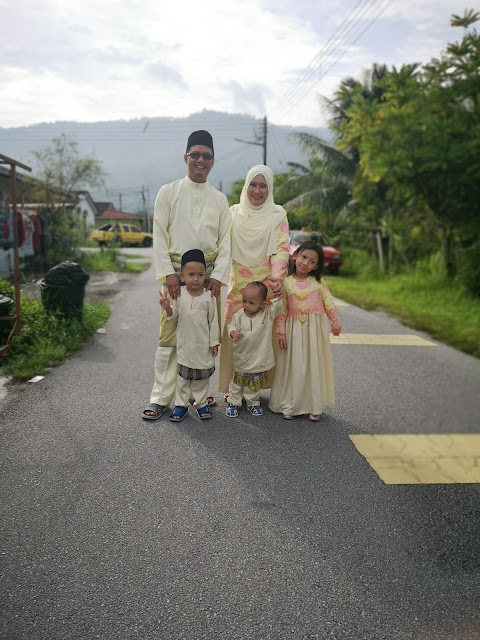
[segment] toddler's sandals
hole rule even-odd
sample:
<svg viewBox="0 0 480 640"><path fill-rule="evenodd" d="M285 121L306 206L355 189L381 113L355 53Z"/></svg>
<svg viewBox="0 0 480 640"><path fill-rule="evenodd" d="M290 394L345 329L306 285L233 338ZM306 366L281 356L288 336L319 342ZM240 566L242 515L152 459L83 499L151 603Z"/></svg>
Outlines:
<svg viewBox="0 0 480 640"><path fill-rule="evenodd" d="M169 417L170 420L175 422L179 422L184 419L188 412L188 408L187 407L179 406L175 406L171 413Z"/></svg>
<svg viewBox="0 0 480 640"><path fill-rule="evenodd" d="M256 416L260 416L263 415L263 411L261 407L261 406L256 405L254 406L249 406L248 409L252 415Z"/></svg>
<svg viewBox="0 0 480 640"><path fill-rule="evenodd" d="M231 404L228 404L226 408L225 412L228 417L238 417L238 411L235 405Z"/></svg>
<svg viewBox="0 0 480 640"><path fill-rule="evenodd" d="M208 396L207 399L207 403L208 407L211 407L216 406L217 403L216 402L213 396Z"/></svg>
<svg viewBox="0 0 480 640"><path fill-rule="evenodd" d="M210 419L213 417L208 404L203 407L196 410L201 420Z"/></svg>

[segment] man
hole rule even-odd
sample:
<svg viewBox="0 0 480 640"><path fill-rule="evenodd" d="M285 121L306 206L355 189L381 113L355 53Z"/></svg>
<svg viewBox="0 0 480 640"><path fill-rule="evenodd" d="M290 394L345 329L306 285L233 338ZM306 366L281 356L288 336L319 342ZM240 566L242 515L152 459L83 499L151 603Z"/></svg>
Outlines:
<svg viewBox="0 0 480 640"><path fill-rule="evenodd" d="M187 177L165 185L160 190L156 199L153 224L153 241L156 279L163 282L171 298L175 300L180 296L181 281L178 275L181 268L181 256L187 251L194 248L202 250L205 255L208 281L206 287L219 302L221 284L227 284L231 267L230 244L231 217L226 197L207 183L207 177L214 164L214 150L212 137L208 131L198 130L189 135L184 159L187 166ZM167 322L163 308L161 312L159 343L155 359L155 379L148 407L141 413L144 419L157 420L174 397L177 374L175 325Z"/></svg>

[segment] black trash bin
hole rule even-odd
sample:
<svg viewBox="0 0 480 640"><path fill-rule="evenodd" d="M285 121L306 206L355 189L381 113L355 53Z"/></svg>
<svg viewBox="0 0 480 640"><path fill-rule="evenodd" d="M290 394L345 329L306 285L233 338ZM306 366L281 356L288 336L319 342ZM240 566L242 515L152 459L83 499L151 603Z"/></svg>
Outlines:
<svg viewBox="0 0 480 640"><path fill-rule="evenodd" d="M0 294L0 317L5 317L9 316L10 312L11 309L13 305L13 301L10 297Z"/></svg>
<svg viewBox="0 0 480 640"><path fill-rule="evenodd" d="M81 317L83 312L83 307L85 292L85 286L90 276L81 266L76 263L67 261L59 264L49 270L43 279L39 282L41 289L41 300L44 308L47 312L54 313L60 313L66 316L73 317Z"/></svg>

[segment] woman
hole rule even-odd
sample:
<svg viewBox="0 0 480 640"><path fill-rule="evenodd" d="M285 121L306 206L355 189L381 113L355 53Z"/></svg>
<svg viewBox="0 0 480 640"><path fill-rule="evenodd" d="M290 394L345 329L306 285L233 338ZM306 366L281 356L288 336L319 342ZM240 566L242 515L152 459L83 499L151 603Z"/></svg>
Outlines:
<svg viewBox="0 0 480 640"><path fill-rule="evenodd" d="M233 316L242 306L242 291L250 281L262 281L269 289L269 299L282 293L281 282L286 271L289 254L289 229L286 211L280 206L275 204L273 198L273 173L266 165L256 165L248 171L240 199L240 203L231 207L232 219L231 239L232 243L232 267L226 302L219 371L219 390L226 393L233 374L232 346L226 328Z"/></svg>

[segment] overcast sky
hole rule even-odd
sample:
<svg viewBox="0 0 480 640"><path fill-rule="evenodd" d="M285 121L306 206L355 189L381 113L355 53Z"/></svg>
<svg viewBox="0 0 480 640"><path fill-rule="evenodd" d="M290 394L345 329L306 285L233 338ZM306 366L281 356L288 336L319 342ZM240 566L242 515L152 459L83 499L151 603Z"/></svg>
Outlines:
<svg viewBox="0 0 480 640"><path fill-rule="evenodd" d="M23 0L0 0L1 29L0 52L0 127L13 127L43 122L66 121L88 122L161 116L182 117L206 109L268 117L274 123L301 126L325 126L327 115L319 104L318 95L331 97L341 80L349 75L360 79L363 70L376 63L399 66L412 62L426 62L439 55L447 43L461 39L462 29L449 27L451 13L463 15L465 8L473 5L457 0L211 0L144 1L134 0Z"/></svg>

